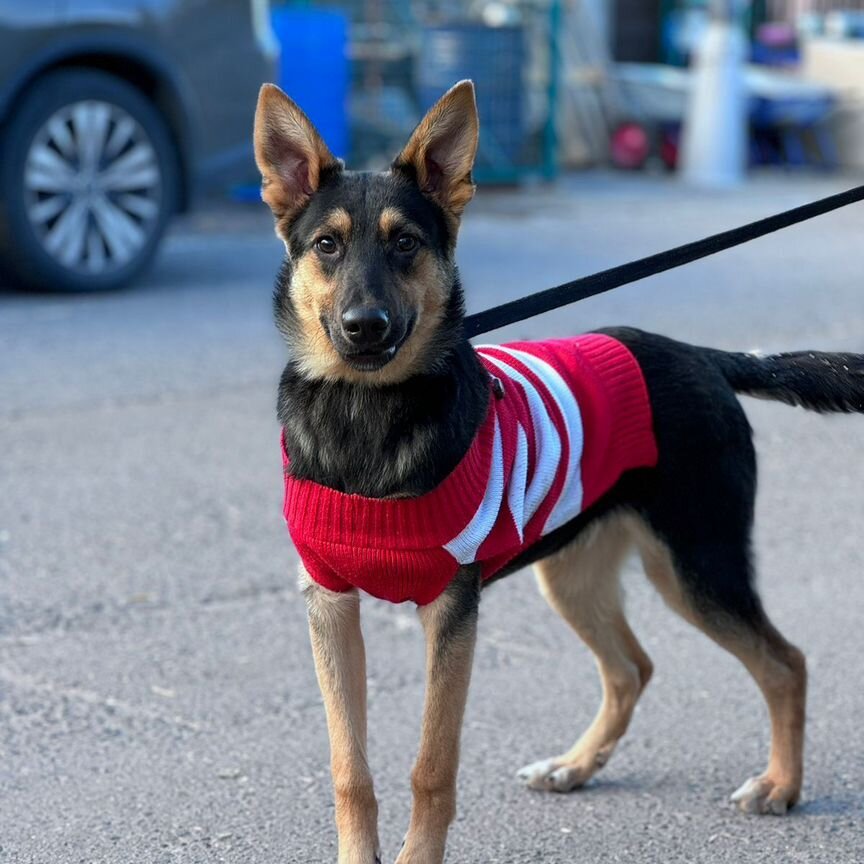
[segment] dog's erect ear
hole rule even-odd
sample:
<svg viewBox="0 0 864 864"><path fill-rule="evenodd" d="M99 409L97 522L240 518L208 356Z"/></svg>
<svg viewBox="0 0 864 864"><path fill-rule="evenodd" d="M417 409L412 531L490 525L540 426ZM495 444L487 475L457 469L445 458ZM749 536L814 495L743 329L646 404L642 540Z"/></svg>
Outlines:
<svg viewBox="0 0 864 864"><path fill-rule="evenodd" d="M261 88L257 105L254 128L254 146L256 163L262 176L262 198L270 207L277 219L290 218L302 208L316 191L323 171L341 166L303 111L279 88L271 84L264 84Z"/></svg>
<svg viewBox="0 0 864 864"><path fill-rule="evenodd" d="M479 131L479 124L473 82L465 80L456 84L435 103L412 134L407 144L394 162L394 170L412 169L421 190L436 201L449 213L458 218L475 193L471 173L477 150Z"/></svg>

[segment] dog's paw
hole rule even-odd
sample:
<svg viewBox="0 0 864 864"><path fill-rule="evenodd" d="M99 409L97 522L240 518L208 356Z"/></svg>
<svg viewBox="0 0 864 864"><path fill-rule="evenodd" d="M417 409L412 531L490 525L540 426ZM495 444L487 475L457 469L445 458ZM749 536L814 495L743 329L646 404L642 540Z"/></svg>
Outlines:
<svg viewBox="0 0 864 864"><path fill-rule="evenodd" d="M745 813L755 815L783 815L797 802L799 793L797 788L789 784L784 784L774 781L769 775L761 775L749 779L737 790L731 795L730 800L739 809Z"/></svg>
<svg viewBox="0 0 864 864"><path fill-rule="evenodd" d="M565 761L559 758L542 760L528 765L517 772L517 777L531 789L564 793L570 792L584 785L596 770L596 766L586 766L580 761Z"/></svg>
<svg viewBox="0 0 864 864"><path fill-rule="evenodd" d="M395 864L443 864L445 852L445 840L439 837L433 838L428 841L412 839L406 836Z"/></svg>

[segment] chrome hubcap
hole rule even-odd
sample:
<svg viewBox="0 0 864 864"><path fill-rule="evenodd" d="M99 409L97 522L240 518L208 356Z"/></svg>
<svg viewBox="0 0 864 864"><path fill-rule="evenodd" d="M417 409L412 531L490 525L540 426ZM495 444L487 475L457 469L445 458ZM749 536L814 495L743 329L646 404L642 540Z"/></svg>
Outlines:
<svg viewBox="0 0 864 864"><path fill-rule="evenodd" d="M140 124L126 111L108 102L88 100L64 106L51 116L35 135L26 159L24 178L27 215L39 241L49 255L67 268L92 275L109 273L129 263L144 247L159 216L162 191L162 178L155 149Z"/></svg>

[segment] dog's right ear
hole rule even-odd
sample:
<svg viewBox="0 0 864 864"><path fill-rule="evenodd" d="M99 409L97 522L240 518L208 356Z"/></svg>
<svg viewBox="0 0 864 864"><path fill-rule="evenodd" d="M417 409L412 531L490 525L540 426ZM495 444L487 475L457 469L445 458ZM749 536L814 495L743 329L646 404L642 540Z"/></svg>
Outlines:
<svg viewBox="0 0 864 864"><path fill-rule="evenodd" d="M309 200L318 188L322 173L329 169L341 169L341 162L334 157L305 113L277 86L265 83L260 91L256 110L254 128L254 147L256 163L262 176L261 198L269 205L277 220L292 219Z"/></svg>

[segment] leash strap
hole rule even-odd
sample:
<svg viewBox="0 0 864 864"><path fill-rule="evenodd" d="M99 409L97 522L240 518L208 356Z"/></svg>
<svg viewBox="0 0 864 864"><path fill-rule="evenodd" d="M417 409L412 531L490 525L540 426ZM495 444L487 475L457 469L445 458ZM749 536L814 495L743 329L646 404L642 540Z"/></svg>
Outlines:
<svg viewBox="0 0 864 864"><path fill-rule="evenodd" d="M849 205L864 200L864 184L852 189L712 236L565 283L466 317L464 323L465 333L468 338L515 323L678 267Z"/></svg>

